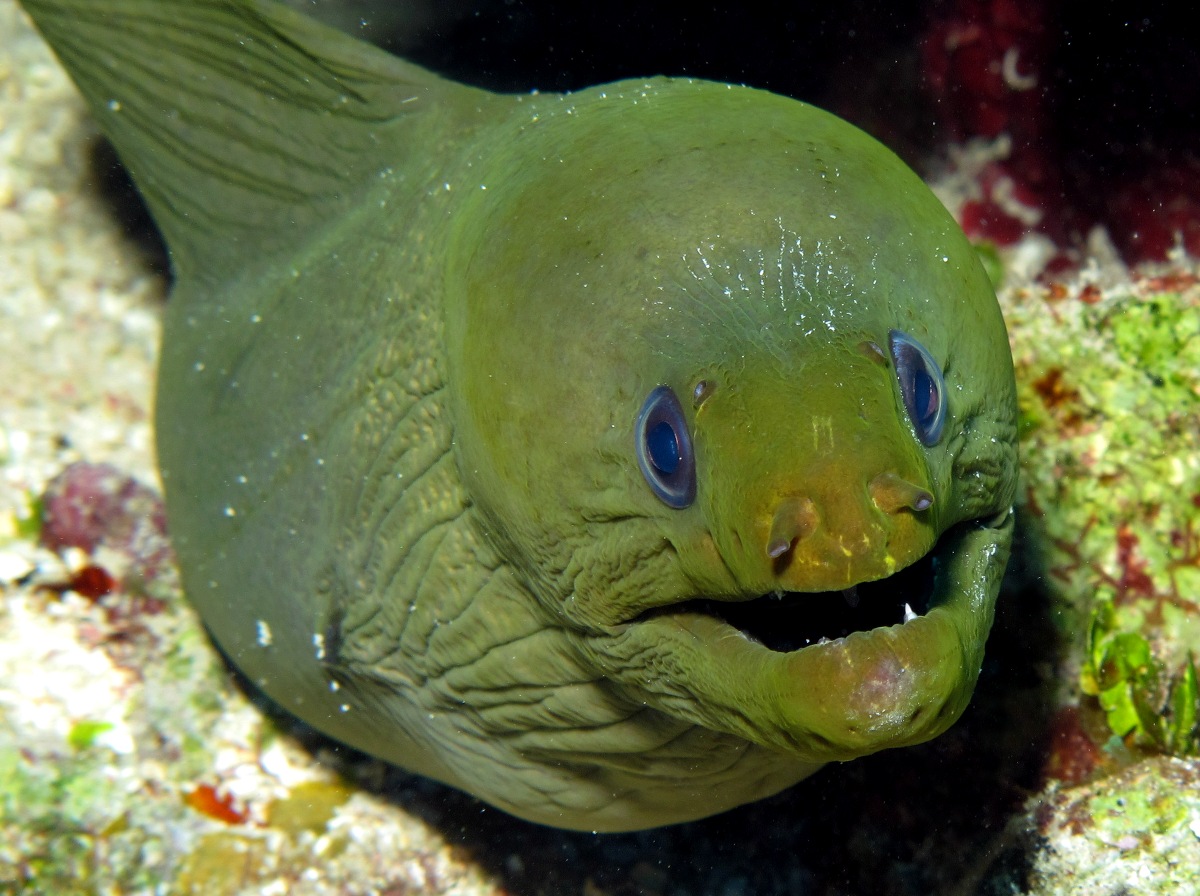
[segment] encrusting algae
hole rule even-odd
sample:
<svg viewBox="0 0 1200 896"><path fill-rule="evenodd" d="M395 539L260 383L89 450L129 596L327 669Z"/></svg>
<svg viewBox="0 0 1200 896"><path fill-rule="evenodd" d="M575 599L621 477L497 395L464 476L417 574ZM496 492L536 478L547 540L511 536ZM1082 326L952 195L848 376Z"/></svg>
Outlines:
<svg viewBox="0 0 1200 896"><path fill-rule="evenodd" d="M1078 657L1083 691L1101 701L1115 733L1179 755L1195 754L1197 745L1194 653L1200 644L1200 283L1187 266L1175 272L1106 281L1085 271L1076 284L1016 290L1007 297L1006 312L1013 334L1021 404L1021 437L1026 450L1023 499L1044 558L1047 585L1067 619L1063 626Z"/></svg>

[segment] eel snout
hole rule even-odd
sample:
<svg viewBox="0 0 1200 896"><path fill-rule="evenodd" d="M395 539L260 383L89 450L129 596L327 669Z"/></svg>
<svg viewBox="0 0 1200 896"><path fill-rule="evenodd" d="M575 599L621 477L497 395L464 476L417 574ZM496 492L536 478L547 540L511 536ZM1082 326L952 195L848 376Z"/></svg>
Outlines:
<svg viewBox="0 0 1200 896"><path fill-rule="evenodd" d="M848 589L863 581L884 578L916 561L928 551L934 540L929 513L935 502L931 491L890 470L871 477L857 495L853 489L842 490L820 481L798 493L786 494L777 500L760 543L776 591L828 591Z"/></svg>

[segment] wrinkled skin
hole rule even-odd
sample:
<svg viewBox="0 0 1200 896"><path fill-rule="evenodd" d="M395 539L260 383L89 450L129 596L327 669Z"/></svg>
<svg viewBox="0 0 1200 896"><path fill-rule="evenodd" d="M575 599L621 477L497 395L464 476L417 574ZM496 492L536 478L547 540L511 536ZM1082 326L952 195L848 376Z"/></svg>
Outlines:
<svg viewBox="0 0 1200 896"><path fill-rule="evenodd" d="M974 686L1011 537L1016 468L1014 384L1005 330L990 286L968 242L922 182L873 139L814 107L751 89L672 79L617 83L569 95L497 96L453 84L261 0L22 0L77 81L140 187L169 244L177 280L166 317L157 409L158 448L172 532L188 595L228 657L280 704L336 738L541 823L592 830L634 829L698 818L779 791L822 765L936 737L962 713ZM658 497L638 462L639 410L659 386L678 397L680 436L694 452L694 497L678 508ZM945 426L928 446L903 396L892 331L920 343L944 375Z"/></svg>

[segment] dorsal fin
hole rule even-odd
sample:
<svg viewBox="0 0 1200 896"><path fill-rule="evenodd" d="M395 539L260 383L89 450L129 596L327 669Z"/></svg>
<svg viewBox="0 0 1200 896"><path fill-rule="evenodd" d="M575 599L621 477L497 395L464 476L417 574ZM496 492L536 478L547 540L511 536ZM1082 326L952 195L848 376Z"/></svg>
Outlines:
<svg viewBox="0 0 1200 896"><path fill-rule="evenodd" d="M306 229L326 221L361 195L377 172L404 163L405 147L434 135L415 125L439 107L484 105L485 93L455 84L268 0L22 0L26 8L87 99L102 128L129 169L167 241L177 274L220 274L241 264L251 253L261 255L292 244Z"/></svg>

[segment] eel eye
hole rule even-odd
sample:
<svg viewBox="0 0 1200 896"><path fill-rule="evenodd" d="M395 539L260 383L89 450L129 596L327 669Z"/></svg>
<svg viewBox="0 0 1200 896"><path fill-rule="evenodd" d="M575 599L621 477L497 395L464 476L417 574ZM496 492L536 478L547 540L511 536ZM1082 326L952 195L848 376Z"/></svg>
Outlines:
<svg viewBox="0 0 1200 896"><path fill-rule="evenodd" d="M691 439L681 406L673 390L666 386L659 386L649 394L638 415L635 432L638 463L645 479L659 499L672 508L680 509L689 506L695 498L696 487L695 462Z"/></svg>
<svg viewBox="0 0 1200 896"><path fill-rule="evenodd" d="M921 443L927 447L936 444L940 438L945 420L946 408L945 386L941 369L926 349L911 336L893 329L889 334L889 343L904 405Z"/></svg>

